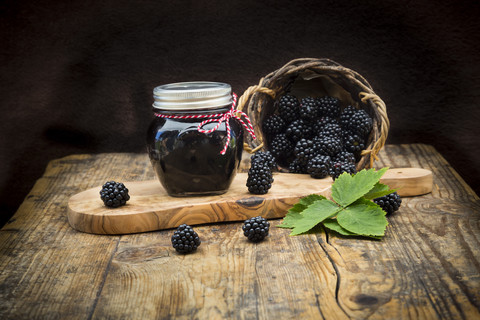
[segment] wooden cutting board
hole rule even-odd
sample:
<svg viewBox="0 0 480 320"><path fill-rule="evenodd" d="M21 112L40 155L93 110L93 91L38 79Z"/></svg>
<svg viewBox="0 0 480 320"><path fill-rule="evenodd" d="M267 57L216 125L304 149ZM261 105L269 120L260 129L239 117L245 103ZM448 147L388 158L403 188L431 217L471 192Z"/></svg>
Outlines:
<svg viewBox="0 0 480 320"><path fill-rule="evenodd" d="M309 175L281 173L274 173L274 182L272 187L266 195L255 195L248 193L246 185L247 173L238 173L235 178L228 192L222 195L194 197L170 197L157 180L128 182L123 182L129 190L131 198L125 206L113 209L104 206L99 194L101 186L89 189L73 196L69 199L67 213L69 223L75 229L83 232L99 234L126 234L174 228L183 223L191 225L230 221L242 221L248 218L261 215L266 218L281 218L287 213L288 209L302 197L313 193L329 196L333 181L330 177L323 179L313 179ZM431 192L433 184L432 171L418 168L388 169L380 181L394 189L402 196L412 196L424 194Z"/></svg>

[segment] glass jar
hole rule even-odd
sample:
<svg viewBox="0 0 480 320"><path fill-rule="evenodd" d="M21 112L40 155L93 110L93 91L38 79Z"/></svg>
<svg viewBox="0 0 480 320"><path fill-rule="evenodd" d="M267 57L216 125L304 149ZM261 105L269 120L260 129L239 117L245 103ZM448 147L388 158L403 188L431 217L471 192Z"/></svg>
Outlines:
<svg viewBox="0 0 480 320"><path fill-rule="evenodd" d="M232 101L232 93L230 85L224 83L210 82L184 82L159 86L154 89L154 102L153 107L155 114L147 133L147 150L154 170L159 180L170 196L212 195L225 193L231 184L240 163L243 147L243 130L241 125L229 114L233 112Z"/></svg>

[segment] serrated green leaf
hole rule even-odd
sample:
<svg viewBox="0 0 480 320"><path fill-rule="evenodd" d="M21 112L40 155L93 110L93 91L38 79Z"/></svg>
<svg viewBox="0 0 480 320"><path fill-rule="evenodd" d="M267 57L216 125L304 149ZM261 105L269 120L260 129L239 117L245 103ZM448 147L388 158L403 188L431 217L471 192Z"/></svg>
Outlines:
<svg viewBox="0 0 480 320"><path fill-rule="evenodd" d="M388 168L383 168L377 171L373 168L368 170L365 169L360 171L354 175L342 174L336 179L332 186L332 197L340 206L346 207L365 195L376 185Z"/></svg>
<svg viewBox="0 0 480 320"><path fill-rule="evenodd" d="M312 194L302 198L293 206L289 210L283 220L281 224L280 224L275 227L286 228L293 228L295 224L298 220L303 218L301 213L311 204L315 201L319 200L326 199L323 195Z"/></svg>
<svg viewBox="0 0 480 320"><path fill-rule="evenodd" d="M289 235L298 235L304 233L308 231L327 218L334 216L337 212L341 210L342 208L332 201L327 199L322 199L314 202L305 209L302 213L303 218L297 221L295 224L291 234Z"/></svg>
<svg viewBox="0 0 480 320"><path fill-rule="evenodd" d="M382 209L374 203L365 199L365 202L351 205L340 212L337 217L337 220L340 226L349 231L359 235L372 236L383 236L388 222ZM360 200L359 202L364 202Z"/></svg>
<svg viewBox="0 0 480 320"><path fill-rule="evenodd" d="M356 235L356 234L349 231L345 229L339 225L337 220L335 219L327 219L322 222L324 226L330 230L334 231L340 234L345 236L349 236Z"/></svg>
<svg viewBox="0 0 480 320"><path fill-rule="evenodd" d="M364 198L371 200L373 199L387 195L396 191L396 189L391 189L388 186L378 182L368 193L364 195Z"/></svg>

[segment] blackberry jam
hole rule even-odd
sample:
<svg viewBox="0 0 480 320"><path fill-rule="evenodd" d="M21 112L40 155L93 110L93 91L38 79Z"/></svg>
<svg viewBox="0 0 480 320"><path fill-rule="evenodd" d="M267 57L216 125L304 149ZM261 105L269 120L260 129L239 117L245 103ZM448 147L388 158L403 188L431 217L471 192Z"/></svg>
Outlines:
<svg viewBox="0 0 480 320"><path fill-rule="evenodd" d="M243 127L233 118L224 116L232 111L232 94L230 85L222 83L210 82L185 82L159 86L154 89L154 102L153 107L155 114L147 133L147 150L154 170L159 180L170 196L180 196L212 195L225 193L231 184L240 163L243 145Z"/></svg>

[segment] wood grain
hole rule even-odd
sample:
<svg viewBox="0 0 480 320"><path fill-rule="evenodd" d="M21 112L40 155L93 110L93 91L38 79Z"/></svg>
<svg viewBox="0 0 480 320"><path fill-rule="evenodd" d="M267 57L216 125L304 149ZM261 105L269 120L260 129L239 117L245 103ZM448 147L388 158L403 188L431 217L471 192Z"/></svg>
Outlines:
<svg viewBox="0 0 480 320"><path fill-rule="evenodd" d="M404 197L401 209L389 218L386 236L381 241L344 238L325 232L293 237L288 236L289 230L273 227L265 242L250 244L241 234L238 222L195 226L203 242L195 254L179 255L170 247L171 230L125 235L94 235L75 231L69 226L66 215L67 200L73 195L101 184L106 180L141 181L154 179L146 154L75 155L51 162L11 221L0 230L0 319L294 319L480 319L480 202L478 197L441 156L432 147L424 145L386 145L376 166L427 168L433 172L434 186L432 193L416 197ZM272 219L272 225L280 224L281 219Z"/></svg>
<svg viewBox="0 0 480 320"><path fill-rule="evenodd" d="M170 197L157 180L130 182L124 182L128 188L131 198L127 205L114 209L106 207L100 199L99 194L100 186L89 189L73 196L68 200L68 209L67 214L70 225L80 231L99 234L124 234L159 230L172 228L184 223L192 225L230 221L242 221L250 217L261 216L270 219L284 217L287 212L300 198L313 193L329 196L331 186L333 182L330 177L323 179L312 179L309 175L301 174L275 173L273 186L266 195L253 195L249 193L245 185L247 178L247 173L238 173L227 193L221 195L194 197ZM433 179L431 170L417 168L401 168L399 169L389 169L382 178L381 182L387 184L392 188L397 189L400 195L417 195L431 192Z"/></svg>

